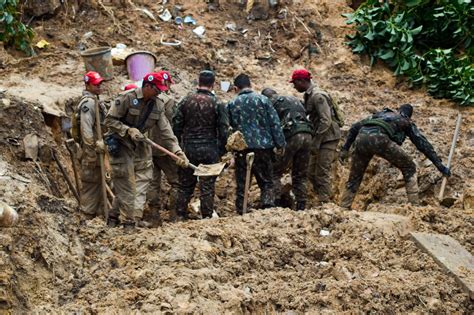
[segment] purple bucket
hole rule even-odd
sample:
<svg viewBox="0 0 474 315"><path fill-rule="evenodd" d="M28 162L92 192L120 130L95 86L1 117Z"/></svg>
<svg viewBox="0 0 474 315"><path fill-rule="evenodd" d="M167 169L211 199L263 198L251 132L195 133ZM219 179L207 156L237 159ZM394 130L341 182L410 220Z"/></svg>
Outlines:
<svg viewBox="0 0 474 315"><path fill-rule="evenodd" d="M148 73L153 72L156 62L157 58L153 53L145 51L138 51L128 55L125 60L129 77L133 81L138 81L142 80L144 76Z"/></svg>

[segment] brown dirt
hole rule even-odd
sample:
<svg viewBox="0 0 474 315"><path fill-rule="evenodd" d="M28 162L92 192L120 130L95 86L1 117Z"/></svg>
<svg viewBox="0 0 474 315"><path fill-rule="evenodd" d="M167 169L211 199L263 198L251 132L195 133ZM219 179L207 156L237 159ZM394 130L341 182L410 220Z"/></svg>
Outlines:
<svg viewBox="0 0 474 315"><path fill-rule="evenodd" d="M451 208L440 207L436 199L441 177L408 140L404 147L417 161L424 207L408 206L399 171L380 159L373 159L354 205L357 211L347 212L332 204L298 213L285 209L258 211L239 218L233 211L234 183L232 170L227 170L218 180L216 201L221 218L165 225L155 229L140 229L130 234L119 228L106 228L100 218L81 224L74 201L49 154L51 148L58 150L62 161L70 169L58 120L49 114L42 114L39 103L45 103L50 89L57 91L60 110L67 98L73 97L80 86L82 62L76 49L84 33L93 29L95 35L84 43L90 47L121 42L138 49L149 49L158 55L160 67L169 68L178 81L174 88L177 98L192 89L195 75L204 66L213 66L220 80L230 80L241 71L250 72L256 89L271 86L285 94L297 95L287 81L292 69L306 65L308 52L299 53L309 41L322 50L312 57L310 67L318 83L337 97L346 114L349 124L385 106L394 107L407 101L415 105L414 120L446 162L458 108L448 101L432 99L422 91L411 91L380 65L370 70L365 60L353 55L344 45L344 35L350 31L340 14L349 10L345 1L287 1L288 17L270 24L278 12L272 12L269 20L248 22L239 4L225 3L218 12L208 12L203 2L183 2L184 15L192 13L207 30L205 39L196 38L189 27L180 30L172 23L154 22L129 8L125 10L118 1L103 2L113 7L125 35L117 34L108 17L84 5L72 21L71 9L51 20L34 23L38 39L45 38L53 44L50 50L31 58L18 58L0 49L2 76L1 88L11 89L0 100L0 197L19 212L20 222L16 228L0 229L0 309L18 313L33 312L65 312L104 313L108 312L219 313L284 313L397 312L470 313L474 311L470 300L457 283L406 236L412 230L449 234L469 250L474 253L474 214L471 208L463 208L463 198L472 187L474 134L472 109L462 109L464 120L446 195L458 199ZM38 134L41 146L39 164L25 160L21 140L30 133ZM123 67L115 66L115 80L107 83L108 96L114 95L127 80ZM336 201L348 174L347 166L338 165L336 172ZM160 47L161 33L183 41L183 48ZM249 30L246 36L224 30L227 20ZM160 1L132 1L139 7L146 7L156 15ZM296 12L312 32L320 35L311 37L291 12ZM250 200L256 205L259 190L254 183ZM34 84L18 79L25 75L39 81ZM219 96L227 100L233 96L218 91ZM272 60L257 59L269 53L273 55ZM322 229L329 231L329 236L319 235ZM227 39L237 39L236 44L229 44ZM272 36L271 44L264 38Z"/></svg>

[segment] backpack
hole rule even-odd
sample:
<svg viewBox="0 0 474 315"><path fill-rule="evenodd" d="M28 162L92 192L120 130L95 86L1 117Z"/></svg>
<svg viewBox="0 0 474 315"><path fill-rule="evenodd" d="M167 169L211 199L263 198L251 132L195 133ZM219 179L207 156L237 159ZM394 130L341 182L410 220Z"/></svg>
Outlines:
<svg viewBox="0 0 474 315"><path fill-rule="evenodd" d="M71 121L71 135L75 142L77 143L81 143L81 137L80 124L81 126L80 118L81 108L83 104L87 98L90 98L90 96L82 96L79 102L79 103L74 110L72 114Z"/></svg>
<svg viewBox="0 0 474 315"><path fill-rule="evenodd" d="M338 104L337 100L335 100L326 92L320 90L316 93L318 93L324 96L328 102L332 109L333 115L339 127L343 127L344 125L345 116L344 113Z"/></svg>

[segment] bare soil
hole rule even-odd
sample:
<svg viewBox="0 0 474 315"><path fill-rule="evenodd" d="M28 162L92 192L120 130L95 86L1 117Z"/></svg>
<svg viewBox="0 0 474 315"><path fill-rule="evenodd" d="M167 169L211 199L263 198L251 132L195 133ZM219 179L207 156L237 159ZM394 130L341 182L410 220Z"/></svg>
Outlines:
<svg viewBox="0 0 474 315"><path fill-rule="evenodd" d="M424 231L450 235L474 253L474 212L462 202L473 195L474 118L472 109L461 109L446 100L435 100L420 90L411 90L381 65L369 68L366 60L352 54L344 45L344 36L351 31L340 14L351 10L343 0L286 1L265 20L250 21L239 4L226 2L216 11L209 11L205 2L183 1L181 16L192 14L206 29L205 38L195 37L190 26L179 29L176 24L161 22L157 16L161 1L132 1L139 8L147 8L158 20L154 21L124 1L102 1L114 14L118 28L95 0L74 10L70 7L52 19L33 22L38 40L45 37L52 46L34 57L24 58L0 47L2 76L0 98L0 198L18 211L21 220L16 227L0 229L0 312L134 313L339 313L343 312L418 313L470 313L474 311L471 301L461 287L409 239L409 231ZM78 48L82 45L91 47L124 43L132 48L152 51L159 57L158 68L168 68L178 83L172 88L177 99L194 88L196 74L205 67L214 68L220 81L229 81L240 72L250 73L256 90L270 86L284 94L298 95L287 81L292 69L308 66L318 83L336 97L346 113L347 126L377 110L411 102L415 107L414 120L446 163L457 114L460 110L464 118L446 194L453 198L454 204L448 208L440 205L436 199L442 176L408 140L403 146L417 162L423 207L408 206L400 172L382 159L374 159L369 166L352 211L344 211L333 203L301 212L278 208L253 212L243 217L236 215L233 209L235 187L232 170L228 170L218 179L216 198L218 219L198 220L127 232L120 228L107 228L99 218L84 223L80 221L76 203L51 157L50 150L55 149L73 177L61 129L61 122L50 109L66 112L65 104L80 94L83 67ZM37 133L41 146L38 163L25 159L22 141L25 135ZM106 83L106 98L113 97L128 80L124 66L114 66L115 79ZM335 171L335 202L339 196L348 175L348 165L337 164ZM160 41L162 34L168 42L174 38L184 42L180 48L161 46ZM257 206L258 190L254 182L251 194L251 203ZM229 21L248 32L225 30ZM309 57L304 47L309 43L319 51ZM216 87L217 93L224 101L233 97L233 93L224 93ZM287 16L281 20L276 16L286 8ZM82 38L87 31L94 31L88 40ZM312 191L309 205L317 205ZM165 5L171 10L176 1Z"/></svg>

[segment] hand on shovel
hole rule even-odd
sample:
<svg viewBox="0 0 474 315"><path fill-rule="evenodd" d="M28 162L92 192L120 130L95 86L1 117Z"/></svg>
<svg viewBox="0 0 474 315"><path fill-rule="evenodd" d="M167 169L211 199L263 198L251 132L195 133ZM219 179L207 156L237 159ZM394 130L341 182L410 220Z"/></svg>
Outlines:
<svg viewBox="0 0 474 315"><path fill-rule="evenodd" d="M176 161L176 164L181 167L184 168L185 168L189 167L189 161L184 152L180 150L175 153L178 158Z"/></svg>

